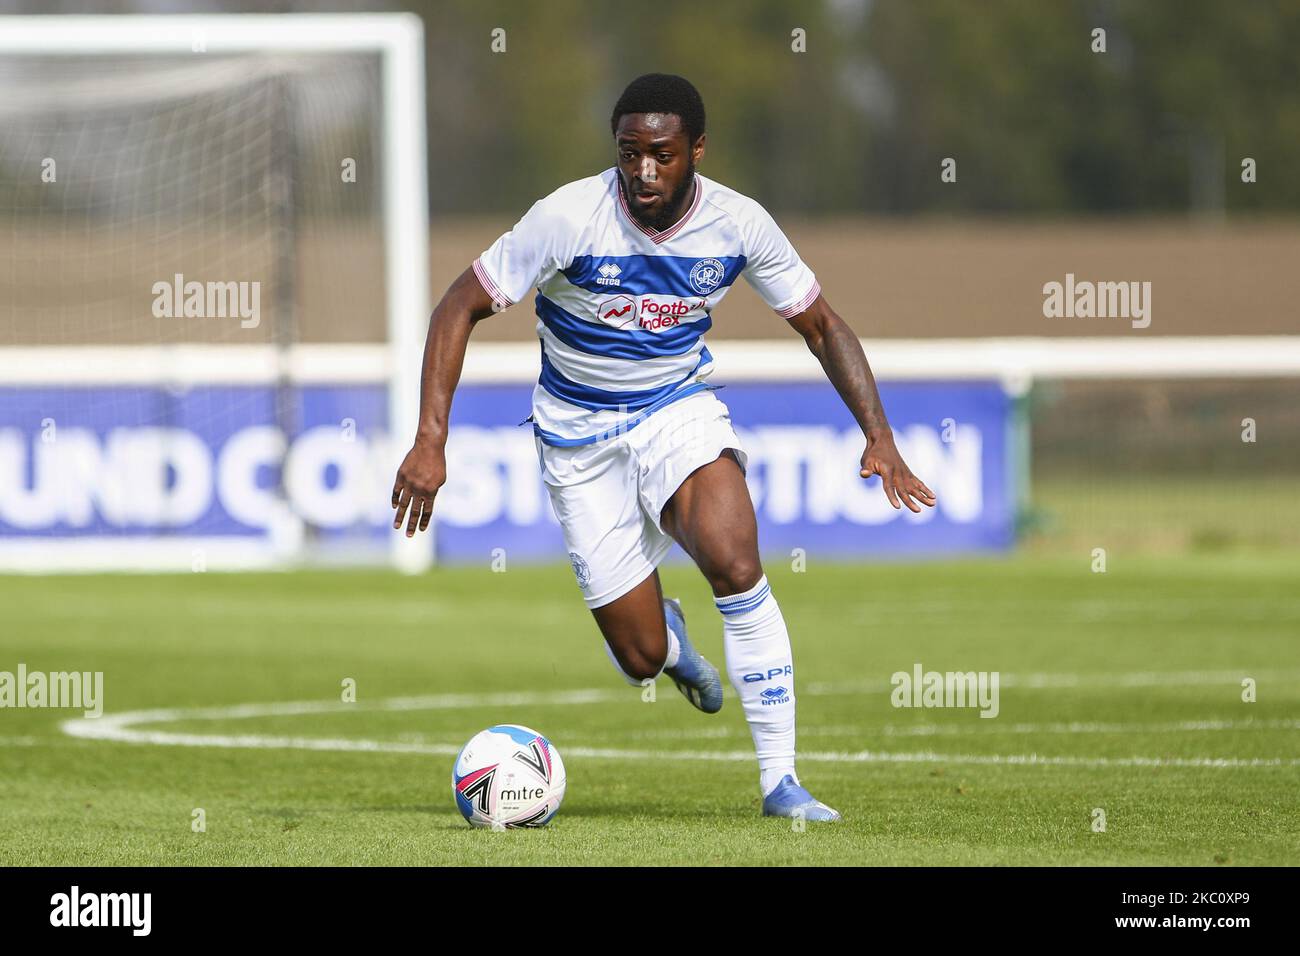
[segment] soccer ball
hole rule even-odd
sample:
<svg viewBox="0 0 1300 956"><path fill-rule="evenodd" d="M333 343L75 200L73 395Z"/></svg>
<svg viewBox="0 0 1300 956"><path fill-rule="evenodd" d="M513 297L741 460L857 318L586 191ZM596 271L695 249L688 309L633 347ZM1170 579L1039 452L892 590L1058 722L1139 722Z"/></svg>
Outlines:
<svg viewBox="0 0 1300 956"><path fill-rule="evenodd" d="M476 827L498 829L544 826L556 814L566 791L566 773L560 755L546 738L535 731L519 725L502 723L476 734L462 749L455 762L452 774L453 790L458 808L469 823Z"/></svg>

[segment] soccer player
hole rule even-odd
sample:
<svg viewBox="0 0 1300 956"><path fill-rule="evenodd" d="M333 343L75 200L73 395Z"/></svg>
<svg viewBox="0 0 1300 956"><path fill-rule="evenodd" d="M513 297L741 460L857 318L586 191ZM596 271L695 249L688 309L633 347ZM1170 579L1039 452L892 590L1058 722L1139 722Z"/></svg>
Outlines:
<svg viewBox="0 0 1300 956"><path fill-rule="evenodd" d="M657 567L676 540L711 585L723 621L726 668L749 725L758 757L763 814L834 822L840 814L812 797L795 772L795 700L791 646L785 623L760 563L755 514L744 476L747 457L709 378L713 360L702 339L729 287L742 276L804 339L865 434L860 476L879 475L890 504L919 512L936 497L901 459L858 338L828 304L815 278L769 214L756 202L696 172L705 152L705 109L695 86L680 76L650 73L630 83L610 117L617 164L604 172L563 186L536 204L454 281L432 314L424 357L419 425L413 446L400 467L393 490L394 526L410 536L427 528L436 494L445 480L449 412L472 328L535 288L542 368L532 401L532 422L542 475L562 527L574 574L615 666L633 686L666 673L695 708L714 714L724 703L719 672L691 645L679 602L663 598Z"/></svg>

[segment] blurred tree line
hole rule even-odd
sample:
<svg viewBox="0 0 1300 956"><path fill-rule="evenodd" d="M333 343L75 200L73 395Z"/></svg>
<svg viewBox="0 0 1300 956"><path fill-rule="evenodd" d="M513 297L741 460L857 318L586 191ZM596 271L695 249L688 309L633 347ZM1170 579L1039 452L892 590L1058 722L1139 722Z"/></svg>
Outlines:
<svg viewBox="0 0 1300 956"><path fill-rule="evenodd" d="M554 187L612 165L609 113L626 81L646 71L681 72L700 88L708 114L709 149L703 171L781 211L808 215L958 213L1033 215L1277 211L1300 208L1300 0L820 0L661 0L651 5L583 0L414 0L403 5L422 14L428 35L431 201L435 213L519 211ZM1242 158L1256 160L1258 183L1241 183ZM943 158L956 159L957 183L940 181ZM504 29L505 52L492 52L492 30ZM1093 52L1096 28L1105 30L1106 52ZM806 52L793 52L795 29L804 31Z"/></svg>
<svg viewBox="0 0 1300 956"><path fill-rule="evenodd" d="M1015 215L1293 213L1300 207L1300 0L655 0L183 0L0 0L0 11L33 13L334 12L409 10L421 15L426 27L431 205L435 214L518 212L560 184L605 169L614 161L608 116L625 83L645 71L681 72L700 88L708 111L710 144L703 171L783 212L801 215L967 213ZM1256 160L1258 183L1242 184L1241 161ZM956 183L941 182L940 163L956 159ZM1093 52L1095 29L1105 30L1106 52ZM794 52L794 30L802 31L804 52Z"/></svg>

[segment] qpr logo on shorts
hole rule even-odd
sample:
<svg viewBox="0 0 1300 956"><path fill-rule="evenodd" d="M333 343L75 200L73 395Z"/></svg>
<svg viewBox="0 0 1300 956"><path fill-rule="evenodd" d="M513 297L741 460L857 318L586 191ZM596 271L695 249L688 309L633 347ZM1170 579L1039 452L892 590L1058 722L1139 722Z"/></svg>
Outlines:
<svg viewBox="0 0 1300 956"><path fill-rule="evenodd" d="M580 555L575 552L569 552L572 568L580 588L586 588L590 580L590 570L588 564Z"/></svg>
<svg viewBox="0 0 1300 956"><path fill-rule="evenodd" d="M725 273L724 267L720 261L712 258L697 261L690 271L689 278L690 284L693 290L701 295L707 296L717 289L722 283Z"/></svg>

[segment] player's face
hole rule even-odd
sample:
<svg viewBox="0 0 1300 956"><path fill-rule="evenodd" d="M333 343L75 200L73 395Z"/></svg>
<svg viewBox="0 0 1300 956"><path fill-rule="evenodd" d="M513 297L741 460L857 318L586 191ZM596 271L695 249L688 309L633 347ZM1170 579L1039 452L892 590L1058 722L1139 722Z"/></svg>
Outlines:
<svg viewBox="0 0 1300 956"><path fill-rule="evenodd" d="M647 227L661 229L671 226L684 214L691 199L696 164L704 154L705 135L691 144L678 116L674 114L644 113L623 115L620 119L615 134L617 161L623 193L633 216Z"/></svg>

